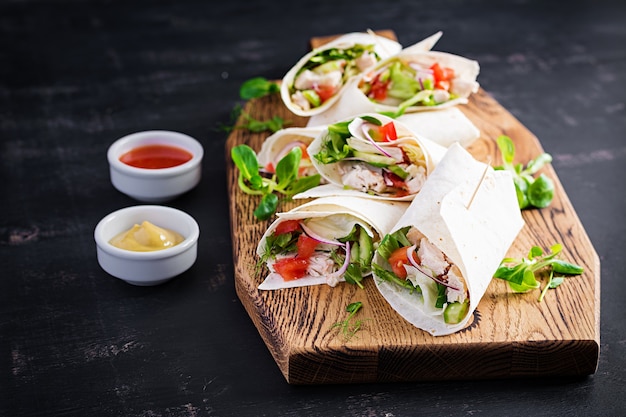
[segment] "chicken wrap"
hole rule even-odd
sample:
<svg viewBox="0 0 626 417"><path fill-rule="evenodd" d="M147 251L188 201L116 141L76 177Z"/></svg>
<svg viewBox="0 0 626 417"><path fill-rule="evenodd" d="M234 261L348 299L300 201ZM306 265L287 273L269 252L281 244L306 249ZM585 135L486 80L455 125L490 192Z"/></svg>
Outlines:
<svg viewBox="0 0 626 417"><path fill-rule="evenodd" d="M381 112L397 115L422 111L443 109L467 103L470 95L478 91L479 87L477 80L480 69L478 62L461 56L439 51L425 51L412 47L401 50L398 54L380 61L373 67L353 78L346 84L343 93L324 114L316 115L309 120L308 126L329 124L329 120L341 120L364 112Z"/></svg>
<svg viewBox="0 0 626 417"><path fill-rule="evenodd" d="M438 144L447 148L453 143L457 143L466 148L480 137L480 131L468 117L456 105L432 111L424 111L405 113L395 118L417 134L425 137ZM357 105L365 98L359 93L360 97L353 101L346 100L352 104L348 106L342 106L343 96L336 105L324 112L310 117L307 124L308 128L318 128L363 113L374 112L376 105L372 102L365 99L365 106ZM350 91L345 91L346 96L351 95Z"/></svg>
<svg viewBox="0 0 626 417"><path fill-rule="evenodd" d="M396 54L403 48L398 42L375 34L354 32L343 35L328 43L311 51L305 55L286 73L281 82L281 98L288 109L299 116L309 116L323 112L333 104L339 97L348 81L373 66L380 61Z"/></svg>
<svg viewBox="0 0 626 417"><path fill-rule="evenodd" d="M435 336L446 335L459 331L467 325L493 276L524 223L517 201L514 184L509 172L496 170L476 160L458 144L453 144L421 190L389 234L385 235L374 255L372 269L377 288L393 309L413 325Z"/></svg>
<svg viewBox="0 0 626 417"><path fill-rule="evenodd" d="M438 161L445 152L445 148L415 133L399 122L381 114L370 113L360 115L354 118L328 125L307 149L314 166L328 184L312 188L293 197L299 198L319 197L325 195L359 195L367 198L409 201L418 193Z"/></svg>
<svg viewBox="0 0 626 417"><path fill-rule="evenodd" d="M300 161L299 176L305 176L317 174L317 170L313 165L309 156L306 150L311 143L322 131L324 127L292 127L280 129L266 138L263 143L257 157L259 164L267 172L273 174L279 161L295 147L300 147L302 150L302 157Z"/></svg>
<svg viewBox="0 0 626 417"><path fill-rule="evenodd" d="M266 265L269 273L258 288L262 290L272 290L286 288L326 284L333 287L339 283L346 281L360 285L362 278L371 274L370 264L373 254L381 239L393 226L408 207L408 203L400 202L367 200L355 197L325 197L310 201L287 212L280 213L264 234L258 244L257 251L260 263Z"/></svg>

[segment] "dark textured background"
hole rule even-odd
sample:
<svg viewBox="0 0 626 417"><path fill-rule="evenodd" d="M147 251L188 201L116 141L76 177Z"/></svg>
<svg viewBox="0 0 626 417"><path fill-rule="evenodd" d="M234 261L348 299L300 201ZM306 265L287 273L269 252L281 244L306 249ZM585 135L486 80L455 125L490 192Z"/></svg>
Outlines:
<svg viewBox="0 0 626 417"><path fill-rule="evenodd" d="M5 416L340 416L394 417L459 415L614 416L626 414L625 228L626 88L626 4L622 1L408 1L276 1L272 2L132 1L13 0L0 3L0 357L0 415ZM393 29L402 45L409 45L441 29L445 33L435 48L479 60L481 86L531 130L554 159L553 164L602 262L601 349L597 373L589 378L382 384L301 387L288 386L235 294L226 187L224 133L218 126L230 123L230 111L241 102L237 92L242 82L256 75L278 80L307 50L310 37L370 29ZM137 203L111 187L105 151L115 139L132 132L151 129L177 130L198 138L205 148L202 182L195 190L169 204L194 215L201 227L198 262L186 273L164 286L137 288L110 277L98 267L92 229L108 212Z"/></svg>

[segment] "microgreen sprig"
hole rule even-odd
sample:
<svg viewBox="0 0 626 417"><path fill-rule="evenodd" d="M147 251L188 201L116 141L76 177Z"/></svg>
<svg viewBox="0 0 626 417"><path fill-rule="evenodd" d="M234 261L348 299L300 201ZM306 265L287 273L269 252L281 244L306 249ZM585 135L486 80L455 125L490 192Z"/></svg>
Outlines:
<svg viewBox="0 0 626 417"><path fill-rule="evenodd" d="M255 119L247 113L244 113L241 104L237 103L231 112L229 125L219 125L218 129L229 133L236 129L246 129L255 132L269 131L273 133L292 123L278 116L275 116L267 120L263 120ZM239 94L241 99L248 100L278 93L281 89L278 83L274 81L270 81L263 77L254 77L244 82L240 88ZM241 124L235 125L240 116L244 116Z"/></svg>
<svg viewBox="0 0 626 417"><path fill-rule="evenodd" d="M275 81L270 81L263 77L255 77L245 81L240 88L240 97L246 100L254 98L259 98L268 95L280 92L280 86Z"/></svg>
<svg viewBox="0 0 626 417"><path fill-rule="evenodd" d="M519 259L511 258L504 258L493 276L507 281L510 287L514 292L523 293L528 292L534 289L539 289L541 285L537 278L537 273L546 268L550 269L548 282L539 296L538 301L541 302L544 297L547 290L556 288L564 281L565 275L554 276L554 273L569 275L580 275L584 271L583 267L557 258L557 255L562 252L563 246L557 243L552 246L549 253L544 254L543 249L538 246L533 246L530 250L527 257Z"/></svg>
<svg viewBox="0 0 626 417"><path fill-rule="evenodd" d="M349 314L346 319L333 325L332 328L341 328L341 332L344 337L346 341L350 340L362 327L364 320L352 320L357 313L362 307L363 303L359 301L348 304L346 310Z"/></svg>
<svg viewBox="0 0 626 417"><path fill-rule="evenodd" d="M299 166L302 156L302 151L299 147L295 147L282 158L276 165L275 174L268 176L263 175L255 152L249 145L241 144L231 148L231 158L239 170L238 181L239 188L246 194L262 196L259 204L254 211L255 217L260 220L267 220L275 213L279 201L277 193L289 198L296 194L318 185L320 181L320 175L299 176Z"/></svg>
<svg viewBox="0 0 626 417"><path fill-rule="evenodd" d="M547 153L543 153L531 161L525 167L520 163L514 164L513 162L515 155L515 147L509 136L501 135L496 140L503 159L503 165L494 167L497 170L507 170L512 173L520 209L524 209L532 207L542 208L546 207L551 203L554 193L554 186L552 180L542 173L536 179L534 176L544 165L552 161L552 156Z"/></svg>

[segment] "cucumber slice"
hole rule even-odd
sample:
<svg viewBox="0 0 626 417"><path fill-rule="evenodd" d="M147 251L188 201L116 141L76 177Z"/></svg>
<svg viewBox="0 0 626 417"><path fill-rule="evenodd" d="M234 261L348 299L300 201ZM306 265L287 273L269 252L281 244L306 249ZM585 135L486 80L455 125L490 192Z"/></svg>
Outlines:
<svg viewBox="0 0 626 417"><path fill-rule="evenodd" d="M314 107L319 107L321 104L321 99L317 93L313 90L303 90L302 93L303 95L310 104Z"/></svg>
<svg viewBox="0 0 626 417"><path fill-rule="evenodd" d="M395 159L382 155L374 154L366 152L354 151L353 153L355 157L376 166L381 167L386 167L396 163Z"/></svg>
<svg viewBox="0 0 626 417"><path fill-rule="evenodd" d="M362 266L369 269L372 260L373 254L373 243L372 239L362 227L359 232L359 259Z"/></svg>
<svg viewBox="0 0 626 417"><path fill-rule="evenodd" d="M457 302L449 303L446 307L443 314L445 323L450 324L456 324L460 322L466 315L469 309L469 303L470 302L466 301L462 303Z"/></svg>

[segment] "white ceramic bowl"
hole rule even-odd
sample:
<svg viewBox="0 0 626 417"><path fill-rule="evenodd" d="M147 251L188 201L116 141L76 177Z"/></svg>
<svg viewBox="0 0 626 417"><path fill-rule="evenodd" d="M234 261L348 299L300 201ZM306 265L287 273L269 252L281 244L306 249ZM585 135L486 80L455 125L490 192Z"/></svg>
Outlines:
<svg viewBox="0 0 626 417"><path fill-rule="evenodd" d="M111 213L102 219L95 228L94 234L97 250L97 258L100 265L106 272L133 285L146 286L161 284L179 275L187 270L195 263L197 256L197 243L199 236L199 228L197 223L189 214L174 208L157 205L139 205L121 209ZM140 224L144 221L148 221L159 227L176 231L184 237L184 241L172 247L156 251L142 252L121 249L108 243L113 237L131 228L136 224Z"/></svg>
<svg viewBox="0 0 626 417"><path fill-rule="evenodd" d="M121 192L141 202L160 203L174 199L195 187L201 179L201 163L203 156L203 147L197 140L187 135L177 132L161 130L154 130L134 133L123 137L114 142L109 148L107 154L110 170L111 183ZM185 149L192 154L191 160L175 167L151 169L134 167L119 160L122 155L138 147L152 144L169 145Z"/></svg>

